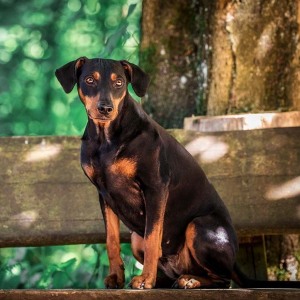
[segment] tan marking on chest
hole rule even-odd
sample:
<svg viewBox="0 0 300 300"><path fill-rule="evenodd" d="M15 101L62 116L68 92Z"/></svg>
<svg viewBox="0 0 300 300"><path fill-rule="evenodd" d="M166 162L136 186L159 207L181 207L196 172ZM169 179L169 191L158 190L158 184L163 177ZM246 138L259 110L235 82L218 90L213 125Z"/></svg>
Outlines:
<svg viewBox="0 0 300 300"><path fill-rule="evenodd" d="M131 158L122 158L113 163L110 167L110 171L115 174L117 175L121 175L131 178L135 176L137 167L137 164L135 160Z"/></svg>

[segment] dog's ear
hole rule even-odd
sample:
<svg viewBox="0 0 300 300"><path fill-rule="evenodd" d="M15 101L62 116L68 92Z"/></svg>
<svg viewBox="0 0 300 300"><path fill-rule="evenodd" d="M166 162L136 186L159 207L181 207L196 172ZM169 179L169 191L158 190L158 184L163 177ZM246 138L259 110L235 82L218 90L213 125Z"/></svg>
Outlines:
<svg viewBox="0 0 300 300"><path fill-rule="evenodd" d="M129 81L132 85L133 89L137 96L142 97L146 94L147 89L150 82L150 78L144 71L134 64L128 62L128 61L123 60L121 61L120 61L122 65L125 70L125 73L128 78Z"/></svg>
<svg viewBox="0 0 300 300"><path fill-rule="evenodd" d="M70 93L74 87L77 82L78 74L78 72L82 66L83 66L87 59L86 57L81 57L76 60L70 62L61 67L55 71L55 74L58 80L66 93Z"/></svg>

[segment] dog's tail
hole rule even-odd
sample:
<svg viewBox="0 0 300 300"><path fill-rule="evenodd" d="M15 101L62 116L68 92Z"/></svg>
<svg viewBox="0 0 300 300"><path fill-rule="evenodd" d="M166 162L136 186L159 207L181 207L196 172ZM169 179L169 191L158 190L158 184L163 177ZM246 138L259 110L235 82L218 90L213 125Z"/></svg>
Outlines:
<svg viewBox="0 0 300 300"><path fill-rule="evenodd" d="M300 281L268 281L258 280L252 279L246 276L240 269L236 263L232 274L232 280L242 288L300 288Z"/></svg>

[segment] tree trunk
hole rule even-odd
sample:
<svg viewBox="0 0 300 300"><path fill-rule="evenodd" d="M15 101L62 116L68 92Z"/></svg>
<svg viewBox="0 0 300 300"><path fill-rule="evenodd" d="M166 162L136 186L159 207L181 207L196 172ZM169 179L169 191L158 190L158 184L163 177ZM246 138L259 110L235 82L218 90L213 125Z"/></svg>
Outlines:
<svg viewBox="0 0 300 300"><path fill-rule="evenodd" d="M200 24L198 17L197 1L193 1L179 0L175 1L155 0L143 0L142 27L142 38L140 50L140 63L143 68L151 77L151 83L143 105L147 112L158 122L163 126L169 128L182 127L184 117L193 114L197 112L199 89L199 80L197 72L197 65L199 65L198 48L199 44Z"/></svg>
<svg viewBox="0 0 300 300"><path fill-rule="evenodd" d="M275 0L271 1L257 0L196 0L192 1L178 0L171 1L157 0L143 0L141 53L140 58L141 66L152 76L152 83L144 100L144 108L164 127L181 127L183 118L195 114L220 115L234 113L271 111L300 110L300 45L299 47L300 0Z"/></svg>
<svg viewBox="0 0 300 300"><path fill-rule="evenodd" d="M209 88L208 106L207 110L209 115L221 115L230 113L251 112L258 112L272 110L289 110L294 107L299 109L299 67L298 30L298 1L283 0L265 1L261 0L227 1L217 1L212 30L212 49L211 74Z"/></svg>

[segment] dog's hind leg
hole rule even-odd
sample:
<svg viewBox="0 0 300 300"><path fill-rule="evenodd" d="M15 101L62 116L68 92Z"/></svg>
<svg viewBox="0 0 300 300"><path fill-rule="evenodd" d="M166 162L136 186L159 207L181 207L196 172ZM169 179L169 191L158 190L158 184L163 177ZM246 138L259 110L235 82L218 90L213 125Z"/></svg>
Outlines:
<svg viewBox="0 0 300 300"><path fill-rule="evenodd" d="M198 288L229 288L231 276L235 260L236 244L236 240L234 232L231 232L232 228L230 224L222 223L212 216L206 216L194 219L188 226L186 230L186 240L185 244L191 257L191 266L188 268L187 273L183 273L175 282L174 287L187 289Z"/></svg>

